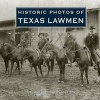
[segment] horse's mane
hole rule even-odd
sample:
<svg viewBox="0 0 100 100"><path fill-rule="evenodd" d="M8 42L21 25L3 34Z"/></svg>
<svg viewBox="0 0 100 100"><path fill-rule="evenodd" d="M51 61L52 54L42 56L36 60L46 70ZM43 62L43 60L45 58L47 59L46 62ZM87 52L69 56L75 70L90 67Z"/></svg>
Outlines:
<svg viewBox="0 0 100 100"><path fill-rule="evenodd" d="M24 48L25 53L26 52L28 52L32 53L36 51L37 50L33 50L32 48Z"/></svg>
<svg viewBox="0 0 100 100"><path fill-rule="evenodd" d="M56 45L49 41L50 42L48 42L44 45L43 49L51 50L58 49L59 51L60 48L56 46Z"/></svg>
<svg viewBox="0 0 100 100"><path fill-rule="evenodd" d="M14 46L9 43L5 43L1 46L6 46L8 48L8 52L10 49L10 51L16 47Z"/></svg>
<svg viewBox="0 0 100 100"><path fill-rule="evenodd" d="M15 47L9 43L5 43L2 45L4 45L8 47Z"/></svg>
<svg viewBox="0 0 100 100"><path fill-rule="evenodd" d="M65 37L65 41L64 46L67 46L69 42L73 42L76 41L75 37L72 35L71 35L68 37L69 36Z"/></svg>

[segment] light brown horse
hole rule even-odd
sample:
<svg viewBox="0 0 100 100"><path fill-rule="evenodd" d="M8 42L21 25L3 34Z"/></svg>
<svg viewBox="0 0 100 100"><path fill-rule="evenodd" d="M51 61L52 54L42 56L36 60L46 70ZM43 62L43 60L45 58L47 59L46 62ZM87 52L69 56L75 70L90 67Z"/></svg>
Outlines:
<svg viewBox="0 0 100 100"><path fill-rule="evenodd" d="M97 33L93 34L88 34L88 35L85 39L84 41L86 46L87 46L91 54L92 64L92 66L94 61L95 66L94 64L94 69L96 69L97 67L98 73L98 77L97 82L100 82L100 55L99 51L100 53L99 41L99 37Z"/></svg>
<svg viewBox="0 0 100 100"><path fill-rule="evenodd" d="M41 66L42 64L43 66L43 55L37 53L39 52L36 50L34 50L30 48L24 48L23 53L22 51L22 55L24 59L28 59L29 62L31 66L30 66L32 70L32 67L34 67L36 73L37 79L38 81L38 75L37 66L39 68L42 78L43 76Z"/></svg>
<svg viewBox="0 0 100 100"><path fill-rule="evenodd" d="M19 75L20 73L20 68L19 61L23 60L22 59L21 54L21 50L14 46L8 43L4 43L4 45L3 43L0 49L0 53L2 56L4 60L6 69L6 73L8 71L9 73L9 65L8 67L9 63L9 59L11 62L11 74L12 72L15 61L17 63L17 67L19 71Z"/></svg>
<svg viewBox="0 0 100 100"><path fill-rule="evenodd" d="M90 66L90 59L89 54L87 49L79 45L74 39L74 41L68 40L70 41L66 40L68 41L65 43L65 48L70 50L70 51L75 54L74 59L77 63L78 63L81 74L81 79L82 85L84 83L83 78L84 71L85 71L86 81L87 79L87 84L89 84L88 77L88 66ZM72 55L71 53L69 54Z"/></svg>
<svg viewBox="0 0 100 100"><path fill-rule="evenodd" d="M52 52L55 57L60 70L60 77L59 82L64 82L65 80L65 67L66 61L68 63L67 57L66 57L65 53L65 49L63 48L61 49L54 45L50 42L46 43L42 50L42 53L45 54L47 54L45 53L49 51Z"/></svg>

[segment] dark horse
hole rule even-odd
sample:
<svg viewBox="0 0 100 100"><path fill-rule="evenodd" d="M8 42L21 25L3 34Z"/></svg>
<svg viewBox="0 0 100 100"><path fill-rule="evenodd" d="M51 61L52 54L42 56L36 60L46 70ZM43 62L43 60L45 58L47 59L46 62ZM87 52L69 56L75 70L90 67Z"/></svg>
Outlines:
<svg viewBox="0 0 100 100"><path fill-rule="evenodd" d="M59 82L64 82L65 80L65 67L66 61L68 64L68 61L65 54L65 49L63 48L61 49L56 46L53 44L49 42L47 43L46 43L42 50L43 54L46 54L47 51L52 52L55 57L60 70L60 77Z"/></svg>
<svg viewBox="0 0 100 100"><path fill-rule="evenodd" d="M82 84L84 83L83 78L84 72L85 70L86 81L87 79L87 84L89 84L88 77L88 66L90 66L90 57L87 49L79 45L76 41L77 40L68 40L68 38L66 43L65 41L65 45L64 45L67 50L68 48L71 52L70 51L70 55L73 53L76 55L72 57L74 57L74 61L76 61L78 63L81 74L81 78Z"/></svg>
<svg viewBox="0 0 100 100"><path fill-rule="evenodd" d="M42 42L39 44L39 47L41 47L41 53L44 57L43 58L44 63L45 62L48 67L47 77L48 75L49 77L49 73L51 70L53 76L54 63L55 55L54 56L53 52L50 51L50 48L46 47L46 50L45 47L46 45L52 41L47 41L49 42L44 42L46 43ZM44 49L47 51L44 53L43 54Z"/></svg>
<svg viewBox="0 0 100 100"><path fill-rule="evenodd" d="M87 38L86 36L84 43L85 41L85 44L88 48L91 54L92 60L92 64L94 61L95 64L94 69L96 65L98 68L98 80L97 80L99 83L100 79L100 63L99 58L100 60L100 54L99 54L100 50L99 45L99 37L97 33L93 34L88 34ZM97 52L97 48L99 51L99 52Z"/></svg>
<svg viewBox="0 0 100 100"><path fill-rule="evenodd" d="M22 55L23 59L28 59L28 60L30 64L31 68L34 67L36 73L37 79L38 81L38 76L37 67L37 65L39 69L42 77L43 77L41 66L42 64L43 66L43 56L40 54L39 53L37 50L34 50L30 48L24 48L23 53L22 51Z"/></svg>
<svg viewBox="0 0 100 100"><path fill-rule="evenodd" d="M0 54L1 54L3 59L4 59L5 64L6 72L9 72L9 59L11 62L11 74L12 72L12 71L14 63L15 61L17 63L17 67L19 71L19 75L20 73L20 68L19 61L22 60L21 53L21 49L19 49L16 47L15 47L12 45L8 43L4 43L3 45L2 43L0 50Z"/></svg>

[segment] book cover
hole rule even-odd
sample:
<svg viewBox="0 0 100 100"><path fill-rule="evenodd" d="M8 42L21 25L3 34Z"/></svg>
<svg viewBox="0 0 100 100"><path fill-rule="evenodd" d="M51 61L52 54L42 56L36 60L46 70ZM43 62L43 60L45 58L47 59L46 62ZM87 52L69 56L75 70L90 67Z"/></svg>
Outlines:
<svg viewBox="0 0 100 100"><path fill-rule="evenodd" d="M0 0L0 56L0 96L0 100L94 100L98 99L99 100L100 94L99 88L100 72L99 64L100 60L99 40L100 28L100 0Z"/></svg>

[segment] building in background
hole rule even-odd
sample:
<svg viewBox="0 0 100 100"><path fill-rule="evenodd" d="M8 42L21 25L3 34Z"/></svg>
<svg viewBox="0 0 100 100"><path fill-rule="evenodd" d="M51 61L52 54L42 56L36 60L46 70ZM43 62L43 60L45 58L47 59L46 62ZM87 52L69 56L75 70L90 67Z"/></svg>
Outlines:
<svg viewBox="0 0 100 100"><path fill-rule="evenodd" d="M37 47L38 41L38 34L41 33L45 33L45 36L48 37L49 37L49 39L53 41L53 43L59 46L59 48L60 46L61 48L64 43L64 39L68 32L69 32L75 36L77 41L80 45L83 45L83 41L85 36L87 35L89 31L89 27L91 26L95 27L95 28L94 32L99 34L100 36L100 8L95 8L91 9L88 9L87 12L87 27L85 28L74 28L58 27L48 27L36 28L38 27L32 28L19 28L15 27L15 20L10 20L0 21L0 43L7 42L10 36L13 36L17 44L19 43L22 35L24 34L26 38L28 38L29 43L27 44L30 46L34 49Z"/></svg>

